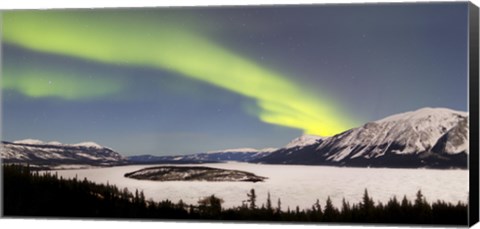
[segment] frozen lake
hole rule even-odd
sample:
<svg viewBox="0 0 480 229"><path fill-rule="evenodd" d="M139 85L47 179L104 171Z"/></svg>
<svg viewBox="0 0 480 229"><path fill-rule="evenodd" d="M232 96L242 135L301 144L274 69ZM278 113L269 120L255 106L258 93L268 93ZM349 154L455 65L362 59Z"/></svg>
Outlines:
<svg viewBox="0 0 480 229"><path fill-rule="evenodd" d="M264 182L201 182L172 181L166 182L136 180L124 177L125 173L155 165L138 165L88 169L68 170L59 170L58 175L68 179L76 176L80 179L86 178L97 183L106 183L113 184L120 188L127 187L130 191L143 190L147 199L151 198L157 201L168 199L176 203L180 199L189 204L196 204L200 198L214 194L224 200L224 207L240 206L247 197L249 190L254 188L257 195L257 206L260 206L266 202L268 192L270 192L273 207L277 207L277 198L281 199L282 209L286 210L288 205L293 210L297 205L301 208L310 208L318 198L323 208L328 195L336 206L340 206L343 197L350 203L357 203L361 200L365 187L375 202L380 201L385 204L395 194L400 201L404 194L413 202L416 192L420 189L430 203L439 199L449 202L455 203L459 201L466 202L468 198L468 170L396 169L370 168L347 168L320 166L271 165L240 163L222 163L220 164L202 164L205 166L226 169L233 169L251 172L269 178Z"/></svg>

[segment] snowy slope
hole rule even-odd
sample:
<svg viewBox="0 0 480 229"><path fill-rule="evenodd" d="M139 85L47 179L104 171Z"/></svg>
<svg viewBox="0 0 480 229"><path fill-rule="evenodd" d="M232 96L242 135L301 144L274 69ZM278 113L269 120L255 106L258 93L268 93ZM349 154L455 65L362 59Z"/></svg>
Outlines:
<svg viewBox="0 0 480 229"><path fill-rule="evenodd" d="M320 139L312 145L307 145L302 148L292 150L286 147L254 162L264 163L299 164L316 164L350 166L400 167L466 167L466 160L468 156L468 113L456 111L444 108L423 108L418 110L390 116L374 122L370 122L360 127L352 129L331 137Z"/></svg>
<svg viewBox="0 0 480 229"><path fill-rule="evenodd" d="M294 139L285 146L284 148L288 148L303 147L314 144L323 140L325 138L319 137L321 136L309 135L303 135L299 137Z"/></svg>
<svg viewBox="0 0 480 229"><path fill-rule="evenodd" d="M29 139L11 142L2 142L2 147L0 151L0 155L3 161L9 163L27 163L32 165L49 167L61 165L74 164L90 165L99 166L118 165L126 163L126 158L109 148L104 147L92 142L69 145L54 141L46 143L39 140Z"/></svg>
<svg viewBox="0 0 480 229"><path fill-rule="evenodd" d="M469 144L468 138L469 134L468 118L464 118L466 119L461 120L457 125L452 128L446 133L440 137L431 150L440 154L448 154L452 155L457 154L464 152L468 154Z"/></svg>
<svg viewBox="0 0 480 229"><path fill-rule="evenodd" d="M82 143L73 144L72 146L82 147L91 148L95 148L100 149L104 148L104 147L94 142L80 142Z"/></svg>
<svg viewBox="0 0 480 229"><path fill-rule="evenodd" d="M24 140L19 140L12 142L18 144L22 144L35 145L44 144L44 142L40 140L36 139L22 139Z"/></svg>
<svg viewBox="0 0 480 229"><path fill-rule="evenodd" d="M425 108L415 111L394 115L378 121L369 123L345 133L325 140L317 149L321 149L327 146L333 150L327 154L329 159L336 161L342 160L346 158L355 158L359 157L370 158L379 157L384 155L388 152L396 154L417 154L429 151L444 134L467 118L467 114L443 108Z"/></svg>

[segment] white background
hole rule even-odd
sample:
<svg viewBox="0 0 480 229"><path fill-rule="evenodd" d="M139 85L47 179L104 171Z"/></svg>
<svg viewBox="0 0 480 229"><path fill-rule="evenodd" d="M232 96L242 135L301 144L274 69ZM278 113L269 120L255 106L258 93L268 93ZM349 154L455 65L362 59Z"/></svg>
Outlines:
<svg viewBox="0 0 480 229"><path fill-rule="evenodd" d="M290 4L329 3L365 3L388 2L428 2L426 1L413 1L409 0L405 1L373 0L325 0L321 1L317 0L303 0L299 1L289 0L198 0L164 0L160 1L146 0L41 0L0 0L0 9L13 9L78 8L107 7L131 7L154 6L181 6L204 5L239 5L252 4L256 5L261 4ZM174 228L217 229L223 229L227 228L238 229L247 227L250 229L294 229L325 228L327 225L309 225L287 224L289 225L269 224L207 223L194 223L156 222L108 221L98 220L94 221L88 220L53 220L31 219L27 220L23 219L0 219L0 228L66 228L70 229L79 228L101 228L124 229L140 228L144 229L153 228ZM382 228L377 226L373 227L369 226L347 226L329 225L328 228L336 229L353 228ZM480 0L471 1L478 6L480 6ZM480 223L473 228L480 229ZM441 0L437 0L434 2L444 2ZM401 228L399 227L387 227L390 228ZM421 228L419 227L408 227L411 228Z"/></svg>

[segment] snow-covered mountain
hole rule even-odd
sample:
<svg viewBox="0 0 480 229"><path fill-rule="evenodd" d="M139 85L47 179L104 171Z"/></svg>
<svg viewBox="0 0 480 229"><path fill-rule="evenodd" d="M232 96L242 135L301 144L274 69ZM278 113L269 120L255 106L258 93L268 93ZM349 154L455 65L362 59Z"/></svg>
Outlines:
<svg viewBox="0 0 480 229"><path fill-rule="evenodd" d="M265 157L254 160L253 162L291 164L315 164L349 166L400 167L433 167L442 168L455 167L466 168L468 155L468 113L456 111L444 108L423 108L418 110L390 116L374 122L370 122L360 127L352 129L331 137L318 139L312 144L306 144L293 149L286 147L278 150Z"/></svg>
<svg viewBox="0 0 480 229"><path fill-rule="evenodd" d="M169 156L160 156L146 155L132 156L128 157L129 163L145 163L147 164L156 163L212 163L230 161L244 162L248 162L256 159L264 157L267 155L278 149L274 148L268 148L259 150L251 148L241 148L237 149L230 149L214 151L207 152L187 155Z"/></svg>
<svg viewBox="0 0 480 229"><path fill-rule="evenodd" d="M444 108L423 108L418 110L394 115L346 131L331 137L321 137L309 135L300 136L281 148L276 149L272 148L259 150L250 148L228 149L187 155L163 156L141 155L137 156L123 157L111 149L101 146L93 142L85 142L71 145L54 142L45 143L34 139L29 139L12 142L2 142L1 157L5 162L18 162L36 165L51 166L71 164L100 165L142 164L163 163L206 163L232 161L257 163L280 164L330 165L339 166L416 168L420 167L441 168L467 168L469 141L468 113Z"/></svg>
<svg viewBox="0 0 480 229"><path fill-rule="evenodd" d="M11 142L2 141L0 152L0 156L3 162L10 163L23 163L41 167L54 167L62 165L78 165L107 166L126 164L126 158L109 148L100 146L99 144L92 142L87 142L69 145L58 142L43 142L39 140L31 139L27 139L23 140Z"/></svg>
<svg viewBox="0 0 480 229"><path fill-rule="evenodd" d="M299 137L294 139L285 146L284 148L288 149L295 148L299 148L314 144L323 141L323 139L325 139L319 136L311 135L303 135Z"/></svg>

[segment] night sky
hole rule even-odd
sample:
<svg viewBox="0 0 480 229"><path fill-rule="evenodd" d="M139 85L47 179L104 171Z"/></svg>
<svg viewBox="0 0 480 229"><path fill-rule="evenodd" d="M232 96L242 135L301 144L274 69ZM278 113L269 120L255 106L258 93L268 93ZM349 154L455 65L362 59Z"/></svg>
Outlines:
<svg viewBox="0 0 480 229"><path fill-rule="evenodd" d="M67 10L39 10L3 12L2 69L2 139L10 141L28 138L69 143L92 141L112 148L125 155L144 154L162 155L195 153L229 148L248 147L258 148L280 147L302 134L330 136L392 114L414 110L424 107L445 107L467 112L467 3L441 3L437 4L399 4L236 7Z"/></svg>

